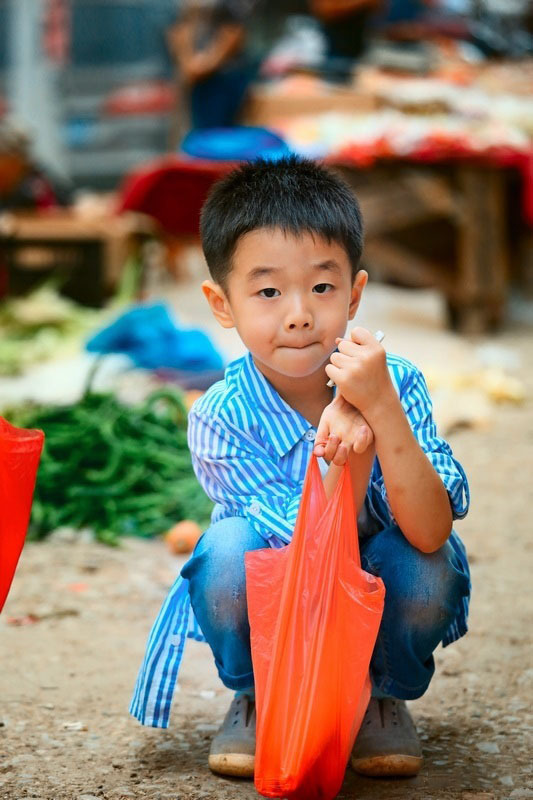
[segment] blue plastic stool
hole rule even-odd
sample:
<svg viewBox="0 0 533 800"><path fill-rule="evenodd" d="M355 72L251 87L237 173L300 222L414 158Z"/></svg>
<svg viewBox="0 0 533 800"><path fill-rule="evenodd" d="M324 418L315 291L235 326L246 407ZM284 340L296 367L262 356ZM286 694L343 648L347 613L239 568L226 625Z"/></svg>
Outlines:
<svg viewBox="0 0 533 800"><path fill-rule="evenodd" d="M181 145L182 151L189 155L197 158L224 161L250 161L260 157L265 159L274 161L290 154L290 149L283 139L273 132L265 128L248 126L234 126L236 127L200 129L193 130L187 134Z"/></svg>

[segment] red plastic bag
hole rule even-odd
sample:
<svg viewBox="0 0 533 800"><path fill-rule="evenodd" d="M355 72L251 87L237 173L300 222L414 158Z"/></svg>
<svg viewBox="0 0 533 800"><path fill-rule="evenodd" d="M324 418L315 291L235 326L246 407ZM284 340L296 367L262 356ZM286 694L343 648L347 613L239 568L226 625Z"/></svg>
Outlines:
<svg viewBox="0 0 533 800"><path fill-rule="evenodd" d="M0 611L2 610L10 588L23 545L29 520L37 470L44 439L44 432L37 430L27 430L15 427L0 416Z"/></svg>
<svg viewBox="0 0 533 800"><path fill-rule="evenodd" d="M368 669L382 615L385 591L382 580L361 570L352 488L348 465L344 470L332 497L327 501L316 457L312 456L306 477L298 518L291 544L281 549L262 549L246 553L247 592L257 709L257 743L255 765L255 787L264 796L306 800L334 798L340 790L349 756L370 696Z"/></svg>

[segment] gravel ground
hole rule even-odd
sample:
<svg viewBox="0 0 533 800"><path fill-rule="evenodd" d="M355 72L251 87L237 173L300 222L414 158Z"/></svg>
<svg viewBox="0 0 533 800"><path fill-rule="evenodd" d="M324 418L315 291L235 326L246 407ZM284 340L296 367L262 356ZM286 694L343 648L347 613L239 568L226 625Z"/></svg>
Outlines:
<svg viewBox="0 0 533 800"><path fill-rule="evenodd" d="M160 541L125 540L120 548L111 549L86 540L66 541L57 536L41 544L26 545L0 625L0 799L13 800L29 797L51 800L136 799L163 800L234 800L257 797L252 782L216 778L207 768L209 741L225 713L230 697L217 678L207 646L189 641L169 731L145 729L127 715L127 707L149 627L167 590L183 560L169 555ZM532 570L531 509L531 446L533 442L533 405L530 398L523 406L500 406L487 430L460 429L448 437L469 476L473 498L471 513L457 526L469 549L474 585L469 634L459 642L436 653L437 673L426 695L410 706L423 741L425 763L418 778L400 781L362 779L348 770L340 798L499 800L533 798L531 763L531 595L529 582ZM498 340L521 355L521 375L533 397L531 330L506 334ZM12 624L30 615L39 618L31 624ZM405 332L405 319L397 330Z"/></svg>

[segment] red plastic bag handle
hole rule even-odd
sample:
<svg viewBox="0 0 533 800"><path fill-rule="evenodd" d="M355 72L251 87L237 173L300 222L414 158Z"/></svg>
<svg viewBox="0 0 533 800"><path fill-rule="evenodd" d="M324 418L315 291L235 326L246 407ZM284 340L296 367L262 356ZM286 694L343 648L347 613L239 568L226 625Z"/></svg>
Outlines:
<svg viewBox="0 0 533 800"><path fill-rule="evenodd" d="M345 548L345 556L354 561L359 567L361 566L359 545L357 531L357 517L353 494L353 487L349 465L346 461L343 467L342 473L339 478L333 494L327 502L322 476L316 456L312 453L304 484L301 502L307 504L306 511L310 511L311 504L318 501L322 507L322 512L329 505L340 506L341 502L349 511L354 520L355 536L346 537ZM318 493L319 497L315 498Z"/></svg>

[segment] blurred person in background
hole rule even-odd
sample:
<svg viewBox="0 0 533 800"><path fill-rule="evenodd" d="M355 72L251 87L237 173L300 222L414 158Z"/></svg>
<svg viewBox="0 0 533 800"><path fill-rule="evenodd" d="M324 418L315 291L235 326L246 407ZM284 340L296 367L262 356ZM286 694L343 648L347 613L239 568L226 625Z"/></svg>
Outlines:
<svg viewBox="0 0 533 800"><path fill-rule="evenodd" d="M383 0L309 0L309 7L311 12L320 22L328 44L327 58L332 66L337 65L340 73L344 72L348 73L352 62L361 56L366 48L371 18L383 6Z"/></svg>
<svg viewBox="0 0 533 800"><path fill-rule="evenodd" d="M328 43L328 53L329 71L337 71L340 76L350 77L353 64L363 55L369 44L377 37L403 42L419 41L441 34L450 34L455 37L469 38L469 33L464 25L450 27L450 17L457 18L466 13L470 0L309 0L310 11L320 22Z"/></svg>
<svg viewBox="0 0 533 800"><path fill-rule="evenodd" d="M191 128L227 127L236 123L249 84L256 71L246 52L246 22L254 5L254 0L186 0L176 21L167 32L167 42L177 68L179 116L177 138L181 138Z"/></svg>
<svg viewBox="0 0 533 800"><path fill-rule="evenodd" d="M71 194L69 187L47 171L33 159L31 151L31 139L26 131L11 121L0 121L0 211L41 210L66 205L70 202Z"/></svg>
<svg viewBox="0 0 533 800"><path fill-rule="evenodd" d="M480 57L525 57L533 52L533 39L527 29L527 12L532 0L383 0L381 10L373 21L375 30L388 38L399 41L421 41L441 36L467 41L476 46Z"/></svg>

